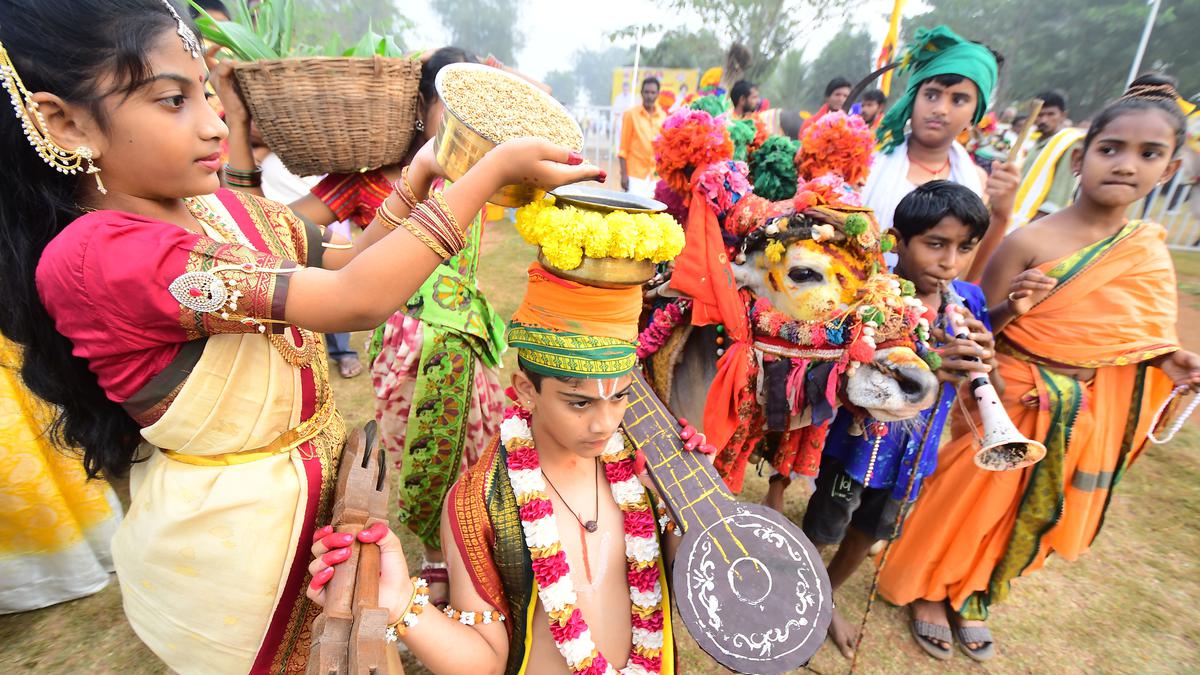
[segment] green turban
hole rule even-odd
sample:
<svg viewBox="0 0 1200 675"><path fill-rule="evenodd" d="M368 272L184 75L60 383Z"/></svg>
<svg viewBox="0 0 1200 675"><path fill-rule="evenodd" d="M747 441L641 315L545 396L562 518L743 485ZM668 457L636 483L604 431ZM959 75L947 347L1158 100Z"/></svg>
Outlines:
<svg viewBox="0 0 1200 675"><path fill-rule="evenodd" d="M973 123L978 123L987 111L998 75L998 67L995 57L987 47L964 39L944 24L931 29L918 29L914 41L905 53L899 72L910 72L908 85L904 94L884 117L877 132L877 139L881 143L883 152L889 153L904 140L904 128L912 113L917 90L923 82L935 76L953 74L968 78L976 84L979 94Z"/></svg>

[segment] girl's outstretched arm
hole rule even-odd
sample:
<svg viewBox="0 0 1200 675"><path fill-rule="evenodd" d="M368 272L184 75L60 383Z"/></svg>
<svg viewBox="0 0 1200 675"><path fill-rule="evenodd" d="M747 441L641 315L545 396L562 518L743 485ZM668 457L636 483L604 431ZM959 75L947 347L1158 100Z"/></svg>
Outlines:
<svg viewBox="0 0 1200 675"><path fill-rule="evenodd" d="M340 270L306 268L292 274L289 282L284 315L287 322L318 332L338 332L369 329L378 325L404 304L443 260L404 227L388 231L375 222L362 237L362 250ZM527 184L547 189L574 182L600 178L603 172L595 166L584 165L579 154L541 139L523 138L504 143L489 153L465 175L442 193L459 226L469 223L491 195L504 185Z"/></svg>

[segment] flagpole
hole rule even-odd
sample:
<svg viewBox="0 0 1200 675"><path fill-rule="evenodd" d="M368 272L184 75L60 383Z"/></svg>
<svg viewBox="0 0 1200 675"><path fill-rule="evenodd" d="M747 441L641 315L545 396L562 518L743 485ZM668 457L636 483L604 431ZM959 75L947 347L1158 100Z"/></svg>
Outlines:
<svg viewBox="0 0 1200 675"><path fill-rule="evenodd" d="M1138 75L1138 74L1160 6L1162 0L1150 0L1151 8L1141 36L1141 39L1127 78L1126 89Z"/></svg>
<svg viewBox="0 0 1200 675"><path fill-rule="evenodd" d="M640 96L640 88L638 79L639 73L641 48L644 31L644 26L639 26L637 32L636 44L631 86L631 92L636 91Z"/></svg>

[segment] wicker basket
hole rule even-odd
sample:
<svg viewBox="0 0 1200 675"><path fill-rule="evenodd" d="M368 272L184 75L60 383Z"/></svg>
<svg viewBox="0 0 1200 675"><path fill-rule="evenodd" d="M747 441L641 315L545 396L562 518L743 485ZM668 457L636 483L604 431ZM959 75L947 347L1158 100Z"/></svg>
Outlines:
<svg viewBox="0 0 1200 675"><path fill-rule="evenodd" d="M250 112L266 143L294 175L305 176L356 171L400 162L404 158L415 131L421 63L413 59L375 57L371 58L332 57L311 57L239 63L234 71Z"/></svg>

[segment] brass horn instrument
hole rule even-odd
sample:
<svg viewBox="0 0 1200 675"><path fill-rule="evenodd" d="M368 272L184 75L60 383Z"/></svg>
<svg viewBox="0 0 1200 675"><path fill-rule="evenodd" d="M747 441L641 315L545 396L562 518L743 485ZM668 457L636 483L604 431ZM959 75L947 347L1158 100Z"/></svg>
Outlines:
<svg viewBox="0 0 1200 675"><path fill-rule="evenodd" d="M979 468L990 471L1005 471L1019 469L1033 465L1045 457L1047 448L1041 443L1023 436L1011 421L998 394L986 374L978 373L970 381L970 387L980 413L983 434L980 440L981 447L974 456L974 462ZM970 332L963 318L967 310L963 298L948 284L945 288L948 302L956 306L957 312L948 312L947 325L956 338L969 339Z"/></svg>

